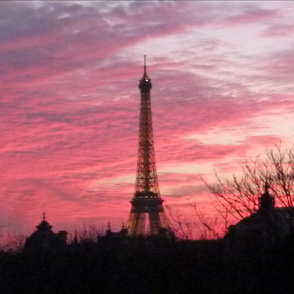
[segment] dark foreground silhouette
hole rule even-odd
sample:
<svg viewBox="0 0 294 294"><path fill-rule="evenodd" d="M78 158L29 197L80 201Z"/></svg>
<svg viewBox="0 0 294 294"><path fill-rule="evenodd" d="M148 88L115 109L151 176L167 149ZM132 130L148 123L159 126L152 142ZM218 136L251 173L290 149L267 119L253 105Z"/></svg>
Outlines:
<svg viewBox="0 0 294 294"><path fill-rule="evenodd" d="M262 248L262 246L248 246L244 244L243 248L232 249L225 239L210 241L174 241L158 238L119 239L103 238L96 242L89 241L68 245L62 248L25 253L0 252L0 293L51 293L56 294L67 293L142 293L150 294L157 293L241 293L293 293L294 253L294 237L289 237L285 242L271 248Z"/></svg>

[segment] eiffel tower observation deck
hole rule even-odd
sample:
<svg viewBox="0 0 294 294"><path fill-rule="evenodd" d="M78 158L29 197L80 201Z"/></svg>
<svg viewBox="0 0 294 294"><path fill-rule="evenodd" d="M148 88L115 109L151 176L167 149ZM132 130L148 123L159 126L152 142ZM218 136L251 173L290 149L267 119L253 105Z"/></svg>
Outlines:
<svg viewBox="0 0 294 294"><path fill-rule="evenodd" d="M165 230L165 231L169 230L168 222L162 204L164 200L160 196L157 174L156 167L154 145L152 121L151 100L150 94L152 86L150 77L147 75L146 66L146 56L144 56L144 72L139 84L140 94L141 92L139 132L139 140L136 183L134 196L131 202L132 205L128 221L128 230L130 236L145 235L156 235Z"/></svg>

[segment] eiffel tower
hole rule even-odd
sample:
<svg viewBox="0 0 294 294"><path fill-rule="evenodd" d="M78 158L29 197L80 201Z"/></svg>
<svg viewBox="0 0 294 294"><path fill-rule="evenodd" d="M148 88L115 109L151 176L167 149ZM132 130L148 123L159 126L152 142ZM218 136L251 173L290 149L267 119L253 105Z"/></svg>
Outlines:
<svg viewBox="0 0 294 294"><path fill-rule="evenodd" d="M152 87L151 80L147 74L146 69L146 56L144 56L144 72L142 77L139 81L139 87L141 95L139 131L139 143L136 181L134 197L131 202L132 205L128 221L128 231L130 236L147 235L155 235L160 234L163 230L168 231L169 229L168 223L162 203L164 201L160 195L156 169L153 134L151 105L150 92Z"/></svg>

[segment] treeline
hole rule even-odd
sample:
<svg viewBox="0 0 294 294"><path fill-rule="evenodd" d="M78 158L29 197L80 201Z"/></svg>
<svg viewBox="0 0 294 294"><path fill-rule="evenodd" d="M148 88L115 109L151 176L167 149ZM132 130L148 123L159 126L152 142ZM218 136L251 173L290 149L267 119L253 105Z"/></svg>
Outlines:
<svg viewBox="0 0 294 294"><path fill-rule="evenodd" d="M254 248L238 250L231 250L225 239L216 240L192 241L171 240L155 238L121 239L102 238L97 242L89 241L71 244L57 250L38 251L28 254L24 252L0 252L0 293L45 293L51 294L75 293L79 294L96 293L139 293L143 294L170 293L210 293L237 293L241 294L258 293L293 293L293 288L294 257L293 253L294 243L294 238L290 237L282 244L275 248Z"/></svg>

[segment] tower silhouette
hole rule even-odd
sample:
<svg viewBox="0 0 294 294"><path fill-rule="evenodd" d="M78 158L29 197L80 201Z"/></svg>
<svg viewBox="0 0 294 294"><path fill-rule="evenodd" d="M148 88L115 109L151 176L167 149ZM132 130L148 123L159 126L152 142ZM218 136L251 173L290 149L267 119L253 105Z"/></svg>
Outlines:
<svg viewBox="0 0 294 294"><path fill-rule="evenodd" d="M155 159L151 106L150 92L152 87L151 80L147 74L146 69L146 56L144 56L144 72L139 84L140 94L141 92L139 132L139 142L138 153L137 172L134 197L131 202L132 205L128 221L128 230L130 236L145 235L149 234L154 235L159 234L162 230L166 230L169 228L166 216L162 204L164 200L160 196Z"/></svg>

